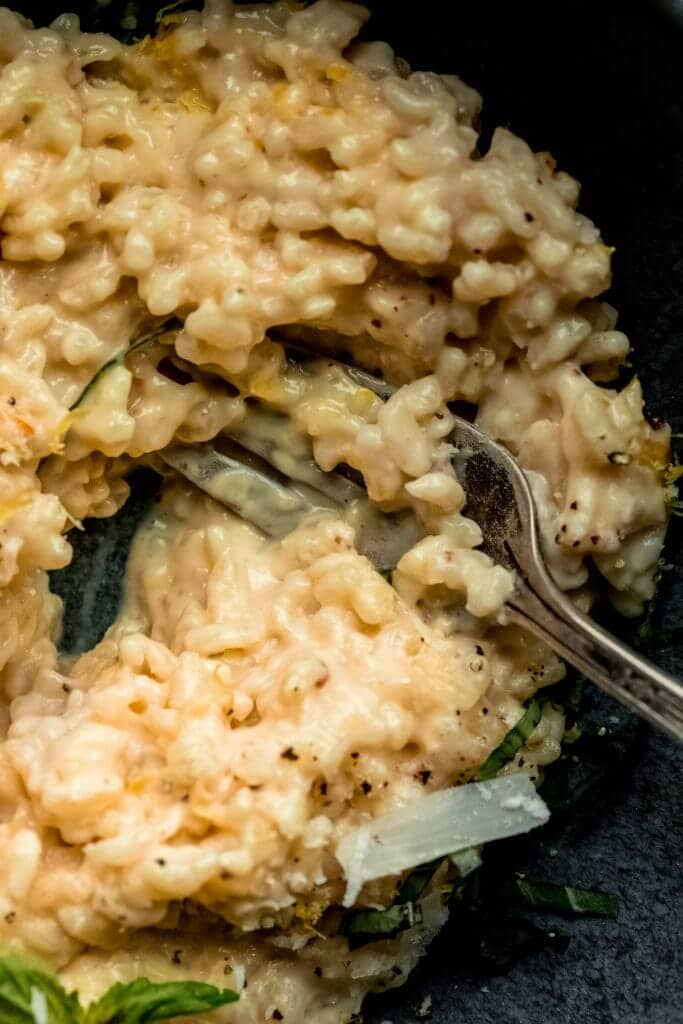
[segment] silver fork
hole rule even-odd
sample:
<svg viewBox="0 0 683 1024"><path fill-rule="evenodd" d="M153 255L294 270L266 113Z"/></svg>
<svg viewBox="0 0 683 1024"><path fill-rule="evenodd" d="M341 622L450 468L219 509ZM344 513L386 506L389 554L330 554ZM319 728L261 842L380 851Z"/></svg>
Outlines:
<svg viewBox="0 0 683 1024"><path fill-rule="evenodd" d="M554 583L544 562L534 500L526 477L512 455L464 419L458 418L448 441L454 448L453 462L467 497L466 514L481 526L484 537L482 548L497 563L515 572L516 587L506 606L507 621L519 625L547 643L553 650L604 690L646 720L678 740L683 740L683 684L625 645L581 612ZM277 441L283 425L277 414L265 410L255 413L257 429L237 435L220 450L213 443L190 446L175 445L160 453L164 461L194 484L272 537L281 538L311 513L353 508L365 495L360 483L344 474L323 472L309 455L293 459ZM418 537L411 513L388 516L378 512L358 519L357 547L381 570L389 570ZM288 353L304 366L324 361L386 401L397 388L357 367L288 344Z"/></svg>

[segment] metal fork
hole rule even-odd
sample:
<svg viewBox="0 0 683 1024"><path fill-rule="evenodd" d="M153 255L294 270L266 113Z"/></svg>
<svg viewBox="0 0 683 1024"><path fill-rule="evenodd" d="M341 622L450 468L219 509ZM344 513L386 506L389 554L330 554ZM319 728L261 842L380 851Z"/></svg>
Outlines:
<svg viewBox="0 0 683 1024"><path fill-rule="evenodd" d="M625 645L581 612L553 582L543 559L535 502L525 474L511 454L468 422L459 417L448 440L454 449L453 464L467 497L466 514L480 526L485 539L481 547L497 563L515 572L516 587L506 606L507 621L519 625L547 643L561 657L638 715L678 740L683 740L683 684ZM338 472L324 473L311 457L291 458L277 440L283 425L277 414L264 410L255 412L257 429L236 435L221 451L212 443L193 446L174 445L160 453L163 460L187 479L270 536L281 538L311 513L351 508L366 495L360 483ZM378 513L358 520L357 548L381 570L391 569L419 536L411 512L390 516ZM352 381L386 400L397 390L394 386L354 366L287 344L287 354L305 367L324 362L348 375Z"/></svg>

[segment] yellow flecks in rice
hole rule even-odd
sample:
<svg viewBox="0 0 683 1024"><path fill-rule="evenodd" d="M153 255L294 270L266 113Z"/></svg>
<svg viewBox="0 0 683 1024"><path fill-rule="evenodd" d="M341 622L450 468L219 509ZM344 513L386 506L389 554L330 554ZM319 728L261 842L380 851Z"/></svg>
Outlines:
<svg viewBox="0 0 683 1024"><path fill-rule="evenodd" d="M247 1024L277 1005L285 1021L336 1024L353 1016L368 991L404 978L447 915L436 890L427 899L424 924L393 940L349 953L333 922L344 884L333 850L348 829L426 792L467 780L514 722L539 683L559 680L563 666L540 643L495 621L515 582L486 556L450 460L451 402L476 405L478 426L510 448L525 468L537 502L547 561L557 583L585 605L590 602L589 568L602 575L617 606L632 614L651 596L677 467L669 467L669 431L645 421L639 382L608 389L630 349L612 308L597 298L609 284L611 252L592 223L576 211L578 184L504 128L495 132L487 152L476 153L479 97L455 76L408 71L386 45L357 41L366 10L341 0L236 7L211 0L203 12L170 12L159 35L128 48L104 35L82 35L72 20L39 30L6 9L0 10L0 841L0 945L39 954L88 998L115 980L137 976L248 980L239 1003L210 1019ZM115 626L95 649L68 665L56 656L61 604L49 591L47 573L70 561L69 524L113 515L127 499L129 471L173 443L195 444L253 426L255 397L288 424L288 455L331 469L342 463L362 476L371 502L388 512L413 512L419 539L393 569L393 590L357 551L351 517L326 515L273 544L191 489L172 485L134 545L125 604ZM314 371L291 366L271 333L349 357L399 387L386 404L321 362ZM548 711L523 754L530 775L557 756L564 722ZM103 365L172 315L185 323L103 372L81 407L68 412ZM370 903L392 898L392 879L361 895Z"/></svg>
<svg viewBox="0 0 683 1024"><path fill-rule="evenodd" d="M332 64L325 69L325 74L328 79L340 83L347 81L353 71L347 66L339 64Z"/></svg>

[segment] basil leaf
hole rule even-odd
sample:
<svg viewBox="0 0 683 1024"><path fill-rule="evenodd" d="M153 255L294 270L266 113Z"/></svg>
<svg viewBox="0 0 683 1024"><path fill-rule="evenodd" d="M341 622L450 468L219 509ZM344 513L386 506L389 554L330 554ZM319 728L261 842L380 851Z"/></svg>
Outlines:
<svg viewBox="0 0 683 1024"><path fill-rule="evenodd" d="M85 1016L85 1024L149 1024L179 1016L204 1012L237 1001L240 996L230 989L221 990L211 985L191 981L181 982L153 983L144 977L129 983L118 983L112 986L102 998L88 1007Z"/></svg>
<svg viewBox="0 0 683 1024"><path fill-rule="evenodd" d="M91 379L71 406L69 411L73 411L81 405L104 374L110 369L123 364L128 355L157 339L181 323L174 318L172 318L157 329L137 339L116 355L104 363Z"/></svg>
<svg viewBox="0 0 683 1024"><path fill-rule="evenodd" d="M530 953L545 950L564 952L569 944L569 939L557 931L538 927L518 913L513 913L502 899L496 873L494 878L490 877L488 865L485 870L472 873L455 891L451 904L453 928L450 933L454 936L453 951L454 959L470 964L476 970L494 974L504 973Z"/></svg>
<svg viewBox="0 0 683 1024"><path fill-rule="evenodd" d="M0 1021L4 1024L82 1024L83 1012L76 993L67 994L58 981L26 960L17 956L0 957Z"/></svg>
<svg viewBox="0 0 683 1024"><path fill-rule="evenodd" d="M338 931L349 938L349 949L353 950L371 942L395 937L400 932L422 921L422 912L420 906L411 902L400 903L383 910L359 910L346 914Z"/></svg>
<svg viewBox="0 0 683 1024"><path fill-rule="evenodd" d="M448 857L456 868L461 879L464 879L482 866L483 862L481 851L481 847L470 847L453 853Z"/></svg>
<svg viewBox="0 0 683 1024"><path fill-rule="evenodd" d="M443 858L438 858L412 870L402 883L392 905L401 905L414 902L420 898L436 871L443 861Z"/></svg>
<svg viewBox="0 0 683 1024"><path fill-rule="evenodd" d="M502 768L514 758L519 749L523 746L539 723L542 715L542 706L540 700L532 699L518 722L507 734L499 745L493 751L479 770L475 777L477 781L484 781L495 777Z"/></svg>
<svg viewBox="0 0 683 1024"><path fill-rule="evenodd" d="M559 953L565 952L569 945L569 938L557 931L542 928L528 921L520 915L509 915L504 917L483 915L483 917L471 918L466 926L470 935L471 951L470 956L480 968L493 974L504 973L529 954L549 950Z"/></svg>
<svg viewBox="0 0 683 1024"><path fill-rule="evenodd" d="M614 918L618 915L619 901L616 894L549 883L531 881L526 879L517 878L510 880L506 888L505 895L509 903L525 909L573 915L589 915Z"/></svg>

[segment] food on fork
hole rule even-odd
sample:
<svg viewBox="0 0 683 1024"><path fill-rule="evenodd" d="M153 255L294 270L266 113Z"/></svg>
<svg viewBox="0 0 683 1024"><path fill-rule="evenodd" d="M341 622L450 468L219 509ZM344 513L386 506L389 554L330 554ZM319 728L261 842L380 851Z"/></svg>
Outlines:
<svg viewBox="0 0 683 1024"><path fill-rule="evenodd" d="M531 829L547 814L531 786L561 750L563 712L547 700L486 782L474 781L540 689L563 678L563 664L537 640L497 619L515 581L486 555L450 459L451 402L467 403L481 429L513 450L526 472L538 504L547 563L557 583L586 609L604 587L620 611L635 615L652 595L667 518L669 429L645 420L639 382L610 388L629 350L612 308L597 298L609 283L610 250L577 207L578 183L507 130L498 128L486 153L476 151L479 97L454 76L409 71L386 44L356 40L368 12L342 0L237 7L213 0L203 9L163 16L157 35L130 45L83 32L71 14L42 30L0 9L0 179L1 213L0 368L0 853L8 869L0 880L0 947L41 957L87 1002L116 981L194 979L239 991L240 999L205 1018L246 1024L257 1019L339 1024L357 1013L367 992L401 983L447 917L447 894L458 861L440 860L401 904L399 927L359 946L349 938L349 912L396 906L413 848L399 820L415 823L431 798L463 815L459 791L483 806L501 782L514 790L501 798L489 837ZM101 643L73 662L57 656L60 608L46 575L71 559L69 529L89 517L111 516L125 503L132 468L144 464L171 478L163 450L238 432L257 418L278 422L291 458L359 473L373 507L386 514L412 512L420 535L385 578L357 551L355 515L318 514L279 541L267 539L212 500L172 478L133 546L122 612ZM335 352L401 386L386 403L322 361L316 371L287 361L279 337ZM397 853L389 876L372 873L372 829L392 826Z"/></svg>

